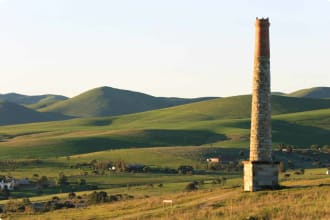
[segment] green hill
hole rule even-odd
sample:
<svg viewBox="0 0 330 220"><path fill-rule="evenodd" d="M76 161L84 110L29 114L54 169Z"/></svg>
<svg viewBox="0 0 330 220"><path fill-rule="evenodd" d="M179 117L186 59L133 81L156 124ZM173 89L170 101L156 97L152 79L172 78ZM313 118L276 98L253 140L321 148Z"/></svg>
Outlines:
<svg viewBox="0 0 330 220"><path fill-rule="evenodd" d="M48 95L44 98L33 104L26 105L26 107L37 110L43 108L44 108L57 102L62 101L68 99L65 97L63 97L55 95Z"/></svg>
<svg viewBox="0 0 330 220"><path fill-rule="evenodd" d="M292 93L288 94L288 96L295 97L313 98L322 99L329 99L330 97L330 87L313 87L315 88L311 88L299 90Z"/></svg>
<svg viewBox="0 0 330 220"><path fill-rule="evenodd" d="M247 147L249 142L250 122L249 118L250 112L250 96L239 96L229 98L217 99L157 110L120 116L76 119L56 122L49 122L0 127L0 155L9 155L14 154L18 157L34 156L41 157L47 157L47 155L70 155L112 149L137 147L207 145L214 144L229 147ZM330 100L307 99L278 96L274 96L272 100L273 106L273 136L274 146L278 143L290 144L299 147L308 147L312 144L329 145L330 127Z"/></svg>
<svg viewBox="0 0 330 220"><path fill-rule="evenodd" d="M202 121L208 120L231 119L236 119L249 118L251 114L251 95L246 95L244 96L237 96L225 98L211 100L183 105L156 111L140 113L139 116L144 118L143 119L144 124L149 121L166 122ZM312 99L299 98L280 96L272 96L271 103L272 101L272 114L275 115L283 114L330 108L330 100ZM131 117L132 122L137 115L125 116L127 117Z"/></svg>
<svg viewBox="0 0 330 220"><path fill-rule="evenodd" d="M101 87L86 92L70 99L62 101L41 109L42 112L55 112L78 117L84 117L107 116L128 114L169 107L194 102L211 99L213 98L182 99L180 98L171 98L155 97L141 93L107 87Z"/></svg>
<svg viewBox="0 0 330 220"><path fill-rule="evenodd" d="M20 105L8 102L0 102L0 125L19 124L36 122L60 120L69 119L70 117L59 114L51 113L41 113L31 109L24 107Z"/></svg>
<svg viewBox="0 0 330 220"><path fill-rule="evenodd" d="M275 92L277 91L270 93L273 95L281 96L285 96L286 94L282 92Z"/></svg>
<svg viewBox="0 0 330 220"><path fill-rule="evenodd" d="M59 112L67 115L86 116L101 116L125 114L143 111L153 108L162 108L162 105L180 105L173 107L150 113L149 112L141 113L145 116L144 120L167 120L176 121L196 119L197 120L227 119L242 118L246 118L250 117L251 111L251 96L248 95L214 99L210 100L182 105L185 100L177 99L171 99L171 101L165 98L157 98L138 93L124 92L127 95L125 99L122 89L118 91L110 88L102 88L93 90L71 99L60 102L43 109L40 111ZM274 115L278 114L307 111L326 108L330 108L330 100L325 100L309 99L280 96L272 96L272 112ZM124 98L121 100L116 99L120 96ZM135 101L137 105L133 105ZM104 98L109 96L109 99ZM193 101L197 101L195 98Z"/></svg>
<svg viewBox="0 0 330 220"><path fill-rule="evenodd" d="M21 105L28 105L35 104L40 102L44 102L44 100L49 100L58 101L67 99L67 97L59 95L53 95L49 94L45 95L41 95L31 96L14 93L9 93L7 94L0 94L0 100L18 104Z"/></svg>

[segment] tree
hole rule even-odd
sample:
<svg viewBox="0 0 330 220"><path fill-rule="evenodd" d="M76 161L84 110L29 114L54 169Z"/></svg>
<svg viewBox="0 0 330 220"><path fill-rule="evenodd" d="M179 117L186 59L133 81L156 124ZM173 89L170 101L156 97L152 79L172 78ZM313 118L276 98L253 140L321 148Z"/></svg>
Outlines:
<svg viewBox="0 0 330 220"><path fill-rule="evenodd" d="M285 171L285 166L283 162L281 161L279 165L279 171L280 173L284 173L286 170Z"/></svg>
<svg viewBox="0 0 330 220"><path fill-rule="evenodd" d="M222 182L223 187L226 183L227 179L226 177L223 177L221 178Z"/></svg>
<svg viewBox="0 0 330 220"><path fill-rule="evenodd" d="M281 151L285 148L285 145L281 143L277 145L278 150Z"/></svg>
<svg viewBox="0 0 330 220"><path fill-rule="evenodd" d="M0 193L0 197L3 199L8 199L10 195L10 191L6 188L5 188L1 190Z"/></svg>
<svg viewBox="0 0 330 220"><path fill-rule="evenodd" d="M82 186L86 185L86 180L84 179L80 179L79 185Z"/></svg>
<svg viewBox="0 0 330 220"><path fill-rule="evenodd" d="M118 172L125 172L126 170L126 164L124 160L118 160L119 161L116 161L115 165L117 173Z"/></svg>
<svg viewBox="0 0 330 220"><path fill-rule="evenodd" d="M60 172L59 175L57 182L58 185L65 185L69 184L68 181L68 177L66 175L65 176L63 172Z"/></svg>
<svg viewBox="0 0 330 220"><path fill-rule="evenodd" d="M37 185L42 188L47 188L49 186L49 182L47 177L46 176L42 176L41 178L37 180Z"/></svg>

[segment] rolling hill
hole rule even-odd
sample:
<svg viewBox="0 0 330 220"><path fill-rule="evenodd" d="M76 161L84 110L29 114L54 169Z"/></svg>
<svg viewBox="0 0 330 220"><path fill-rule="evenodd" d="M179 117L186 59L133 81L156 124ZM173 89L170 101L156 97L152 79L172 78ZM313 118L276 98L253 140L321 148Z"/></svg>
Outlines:
<svg viewBox="0 0 330 220"><path fill-rule="evenodd" d="M249 142L250 122L249 118L250 112L250 96L237 96L228 98L211 100L145 112L119 116L92 118L82 118L63 121L38 123L0 127L0 155L9 156L14 154L18 157L25 157L29 156L44 157L48 155L71 155L79 153L85 153L111 149L139 147L208 145L213 144L229 147L247 147ZM278 96L273 96L272 100L273 106L273 116L272 125L274 146L278 143L290 144L299 147L308 147L312 144L318 144L322 146L330 143L330 100L309 99Z"/></svg>
<svg viewBox="0 0 330 220"><path fill-rule="evenodd" d="M72 118L70 117L59 114L51 113L41 113L36 111L17 104L8 102L0 102L0 125L19 124L36 122L49 121L62 120Z"/></svg>
<svg viewBox="0 0 330 220"><path fill-rule="evenodd" d="M251 114L251 95L245 95L243 96L237 96L225 98L211 100L183 105L165 109L149 112L140 113L139 116L142 116L144 122L153 121L161 122L165 121L169 122L200 121L226 119L238 119L249 118ZM326 109L330 108L330 100L312 99L278 96L272 96L271 103L272 101L272 115L276 115L283 114L301 112L322 109ZM127 116L125 117L130 117L134 120L135 115Z"/></svg>
<svg viewBox="0 0 330 220"><path fill-rule="evenodd" d="M44 108L55 103L60 101L67 100L68 98L55 95L48 95L44 98L35 103L27 105L25 105L26 107L37 110L43 108Z"/></svg>
<svg viewBox="0 0 330 220"><path fill-rule="evenodd" d="M155 97L145 94L126 90L122 90L109 87L102 87L93 89L70 99L55 103L39 110L43 112L54 112L77 117L85 117L108 116L128 114L133 113L169 107L179 105L211 99L211 98L181 99L183 98L171 98Z"/></svg>
<svg viewBox="0 0 330 220"><path fill-rule="evenodd" d="M52 100L53 102L67 99L67 97L59 95L51 95L53 94L41 95L31 96L14 93L10 93L6 94L0 94L0 100L9 102L21 105L28 105L35 104L40 102L44 102L46 100Z"/></svg>
<svg viewBox="0 0 330 220"><path fill-rule="evenodd" d="M286 95L293 97L313 98L322 99L330 99L330 87L313 87L315 88L311 88L299 90Z"/></svg>

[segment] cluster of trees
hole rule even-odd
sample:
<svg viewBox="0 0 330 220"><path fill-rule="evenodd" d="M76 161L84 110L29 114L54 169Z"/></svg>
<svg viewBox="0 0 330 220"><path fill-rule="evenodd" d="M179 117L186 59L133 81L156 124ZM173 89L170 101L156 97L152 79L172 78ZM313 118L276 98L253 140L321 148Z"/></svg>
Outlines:
<svg viewBox="0 0 330 220"><path fill-rule="evenodd" d="M50 184L50 182L47 176L41 176L40 178L39 174L35 173L34 175L33 173L33 177L32 175L31 181L35 183L35 185L39 188L48 188Z"/></svg>
<svg viewBox="0 0 330 220"><path fill-rule="evenodd" d="M20 212L28 213L41 212L45 212L67 208L84 207L90 204L97 204L125 200L134 198L133 196L126 194L121 194L109 195L103 191L97 192L95 191L87 195L82 196L78 196L73 192L69 192L67 199L60 199L59 197L55 196L50 200L46 202L40 203L33 203L27 198L20 200L10 200L5 204L3 209L0 207L0 213L5 212L5 213Z"/></svg>
<svg viewBox="0 0 330 220"><path fill-rule="evenodd" d="M201 181L193 181L189 183L185 186L185 190L188 191L193 191L198 190L198 189L201 185L205 184L205 181L203 180L199 180ZM225 177L220 177L222 178L217 178L211 181L213 182L210 183L215 184L216 184L224 186L226 184L227 178Z"/></svg>
<svg viewBox="0 0 330 220"><path fill-rule="evenodd" d="M93 175L94 174L100 175L110 172L120 172L145 173L149 172L162 173L171 173L188 174L192 174L194 170L193 166L187 165L182 165L180 166L176 169L170 168L152 167L141 164L126 164L125 160L110 161L92 160L91 162L87 163L78 163L73 166L70 167L74 168L83 169L87 167L92 170ZM88 173L84 172L83 175L88 175ZM63 178L62 176L60 179Z"/></svg>
<svg viewBox="0 0 330 220"><path fill-rule="evenodd" d="M192 166L188 165L182 165L178 167L177 172L180 174L193 174L194 168Z"/></svg>
<svg viewBox="0 0 330 220"><path fill-rule="evenodd" d="M277 149L280 151L284 151L284 150L289 153L293 152L293 149L296 147L292 145L286 145L281 143L277 145Z"/></svg>
<svg viewBox="0 0 330 220"><path fill-rule="evenodd" d="M207 169L210 170L215 170L213 171L219 170L227 172L237 172L242 170L243 168L242 162L240 161L231 161L228 163L208 163L207 165Z"/></svg>
<svg viewBox="0 0 330 220"><path fill-rule="evenodd" d="M326 153L330 153L330 145L324 145L322 146L317 144L313 144L310 146L310 150L315 151ZM284 151L285 149L285 151L291 153L289 152L293 152L293 151L296 147L293 145L286 145L281 143L277 145L277 149L280 151Z"/></svg>
<svg viewBox="0 0 330 220"><path fill-rule="evenodd" d="M60 172L57 179L57 185L63 186L65 185L69 185L68 177L62 172Z"/></svg>
<svg viewBox="0 0 330 220"><path fill-rule="evenodd" d="M0 160L0 170L15 170L20 167L22 167L30 165L37 165L42 163L42 160L38 159L28 159L26 160Z"/></svg>
<svg viewBox="0 0 330 220"><path fill-rule="evenodd" d="M3 212L7 213L10 212L31 212L32 209L33 211L33 206L31 202L28 198L24 198L20 201L16 200L9 200L5 205L3 209L0 209L1 214Z"/></svg>
<svg viewBox="0 0 330 220"><path fill-rule="evenodd" d="M135 198L133 196L126 194L122 194L108 195L107 192L102 191L98 192L95 191L93 192L87 196L87 203L90 204L98 204L102 203L119 201L124 200Z"/></svg>
<svg viewBox="0 0 330 220"><path fill-rule="evenodd" d="M105 172L110 170L116 172L125 172L127 168L125 161L123 160L112 161L108 160L103 161L101 160L95 160L95 159L88 163L84 162L85 163L78 163L73 166L70 167L73 168L82 169L86 168L91 169L93 173L100 174L105 173ZM112 170L113 167L115 167L115 170Z"/></svg>
<svg viewBox="0 0 330 220"><path fill-rule="evenodd" d="M314 144L310 146L310 149L314 151L317 151L325 153L330 153L330 146L328 145L321 146L317 144Z"/></svg>

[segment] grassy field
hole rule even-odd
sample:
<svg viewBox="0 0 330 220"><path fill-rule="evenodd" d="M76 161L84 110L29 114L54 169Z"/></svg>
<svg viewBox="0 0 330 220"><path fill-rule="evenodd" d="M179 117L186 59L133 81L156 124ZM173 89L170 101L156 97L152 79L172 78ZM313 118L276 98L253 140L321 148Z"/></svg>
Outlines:
<svg viewBox="0 0 330 220"><path fill-rule="evenodd" d="M8 219L121 219L245 219L254 217L256 219L329 219L330 213L328 207L330 204L330 179L324 173L324 169L316 169L312 170L306 170L305 174L298 177L292 177L288 179L281 176L281 185L286 187L282 189L274 191L262 191L255 193L243 193L240 185L242 180L241 177L229 179L225 186L211 184L208 180L196 191L186 193L183 189L186 183L171 183L165 184L163 188L152 188L144 186L137 186L129 189L125 188L109 189L108 193L128 192L135 199L94 206L90 206L86 208L68 209L50 212L43 214L18 214L3 215ZM168 206L164 208L162 202L163 199L171 199L174 203L173 208ZM32 201L42 201L51 197L34 197ZM59 197L65 197L67 194L58 194Z"/></svg>
<svg viewBox="0 0 330 220"><path fill-rule="evenodd" d="M118 149L87 153L73 155L69 157L53 157L41 159L22 159L0 160L1 163L8 161L9 165L0 165L0 175L22 178L37 179L33 176L41 177L45 175L54 186L60 172L64 173L69 178L70 186L64 187L56 186L44 189L20 189L10 194L14 198L31 197L62 192L77 191L84 191L95 186L99 189L107 189L118 188L129 185L166 184L164 185L177 183L186 184L190 181L197 180L201 180L210 181L224 176L230 179L242 176L242 172L241 161L248 159L249 155L248 150L239 148L225 148L217 146L177 146L173 147L161 147ZM274 160L283 161L286 169L297 169L327 166L328 162L329 154L318 152L306 152L302 150L289 153L274 151ZM140 164L155 170L145 173L116 173L105 170L100 173L94 174L88 164L94 161L105 162L109 161L113 163L117 161L124 161L127 166L136 164ZM207 170L206 158L210 157L220 157L224 167L217 171ZM196 171L196 175L181 175L163 170L175 170L182 165L191 165ZM80 187L78 183L82 178L87 182L88 186L84 187ZM300 176L292 175L292 177L299 178ZM81 167L79 164L87 164ZM11 165L11 160L14 165Z"/></svg>
<svg viewBox="0 0 330 220"><path fill-rule="evenodd" d="M329 177L324 175L326 169L306 170L304 175L295 174L296 170L329 166L329 154L318 151L307 151L311 144L330 145L330 101L273 96L272 135L275 149L277 144L292 145L298 150L289 153L274 151L274 158L284 162L285 167L289 170L290 177L281 177L281 184L288 187L278 191L267 191L255 193L242 193L242 172L241 161L248 158L250 123L250 96L239 96L229 98L218 99L158 110L121 116L78 119L10 126L0 126L0 175L22 178L27 177L31 179L38 177L47 176L51 186L47 188L22 188L11 193L12 198L30 197L33 202L44 201L54 196L66 199L68 192L73 191L80 195L91 193L92 189L103 190L110 194L125 193L132 195L135 199L108 204L93 206L83 209L62 210L39 215L9 214L6 219L80 219L120 219L242 219L252 216L261 219L300 219L306 216L307 219L325 219L330 215L326 208L329 204ZM94 161L125 161L126 165L141 164L158 171L139 173L116 173L106 170L101 173L94 173L90 165ZM220 157L224 167L216 171L207 170L206 157ZM193 175L183 175L162 170L175 170L181 165L190 165L196 170ZM192 181L204 182L196 192L185 192L184 187ZM69 184L64 186L55 184L61 171L67 176ZM175 203L173 209L163 208L161 202L165 198L173 199ZM225 185L213 184L214 180L224 177L228 179ZM82 178L88 183L83 186L78 185ZM81 167L76 164L89 164ZM289 203L295 205L289 208Z"/></svg>
<svg viewBox="0 0 330 220"><path fill-rule="evenodd" d="M114 149L138 147L206 145L215 145L229 147L248 148L250 120L245 118L231 119L224 119L221 115L222 110L212 110L220 107L212 100L206 102L198 108L197 103L179 107L115 117L76 119L64 121L39 123L11 126L0 126L0 159L16 158L41 158L71 155ZM311 144L330 145L330 108L317 110L294 113L274 115L272 123L274 147L278 142L299 147L308 148ZM230 111L224 107L223 112ZM237 97L239 103L242 97ZM234 111L240 112L240 108Z"/></svg>
<svg viewBox="0 0 330 220"><path fill-rule="evenodd" d="M31 177L34 173L38 173L40 176L45 175L49 177L57 177L58 173L61 171L70 176L75 176L80 174L82 170L70 168L78 163L87 163L94 160L101 161L111 161L124 160L126 164L142 164L148 166L155 167L176 169L181 165L190 165L197 169L205 169L206 165L206 158L220 156L227 161L234 161L242 159L239 155L240 149L231 149L215 147L195 146L177 147L164 147L142 148L123 149L109 150L82 154L78 154L68 157L54 157L43 159L38 159L38 163L31 163L37 159L22 159L14 160L19 164L14 168L4 168L0 166L0 173L7 174L17 177ZM245 155L248 155L245 149Z"/></svg>

